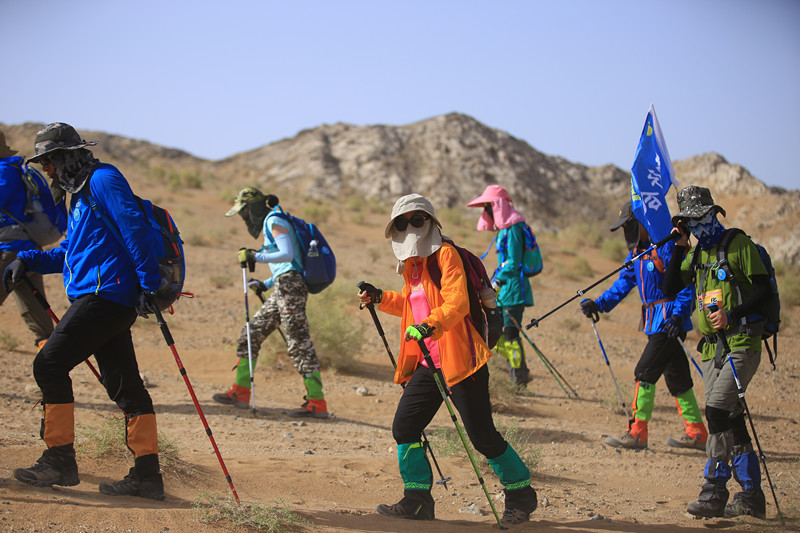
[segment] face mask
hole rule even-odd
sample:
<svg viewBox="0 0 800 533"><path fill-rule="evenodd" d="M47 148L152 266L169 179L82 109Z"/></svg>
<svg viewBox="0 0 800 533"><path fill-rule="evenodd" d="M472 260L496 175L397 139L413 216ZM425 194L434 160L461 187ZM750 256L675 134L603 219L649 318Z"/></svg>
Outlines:
<svg viewBox="0 0 800 533"><path fill-rule="evenodd" d="M270 209L264 203L258 202L247 203L247 207L239 212L245 222L249 234L254 238L259 238L263 232L264 221Z"/></svg>
<svg viewBox="0 0 800 533"><path fill-rule="evenodd" d="M54 177L58 182L59 186L66 191L74 194L80 191L86 183L92 172L94 165L97 161L89 150L82 149L76 150L58 150L52 153L49 157L54 169Z"/></svg>
<svg viewBox="0 0 800 533"><path fill-rule="evenodd" d="M712 210L699 220L688 220L686 224L692 235L696 238L701 249L708 249L714 246L720 239L725 229L716 217L716 213Z"/></svg>
<svg viewBox="0 0 800 533"><path fill-rule="evenodd" d="M421 227L416 227L409 223L404 232L392 227L392 236L391 234L393 252L399 261L404 261L412 257L426 257L430 255L440 248L442 244L441 234L438 227L429 219L424 221Z"/></svg>
<svg viewBox="0 0 800 533"><path fill-rule="evenodd" d="M638 247L640 234L638 221L635 220L626 222L623 226L623 230L626 243L630 252Z"/></svg>

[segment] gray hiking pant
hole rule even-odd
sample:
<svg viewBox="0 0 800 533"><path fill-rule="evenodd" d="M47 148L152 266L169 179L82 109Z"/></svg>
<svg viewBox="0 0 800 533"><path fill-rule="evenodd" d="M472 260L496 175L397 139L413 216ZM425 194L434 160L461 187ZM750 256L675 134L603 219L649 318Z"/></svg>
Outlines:
<svg viewBox="0 0 800 533"><path fill-rule="evenodd" d="M730 364L726 359L724 366L720 369L715 368L714 358L703 362L703 377L705 393L706 406L730 412L730 418L734 418L743 414L743 408L738 396L738 390ZM753 350L734 350L729 354L732 359L743 390L745 391L759 366L762 352ZM710 433L708 439L706 447L708 457L714 457L727 463L732 457L734 443L733 430L716 433Z"/></svg>
<svg viewBox="0 0 800 533"><path fill-rule="evenodd" d="M301 374L320 372L320 365L310 337L308 321L306 315L306 306L308 291L300 273L296 271L290 271L277 278L267 300L250 320L250 334L253 360L256 360L263 342L279 325L283 326L283 330L288 346L288 355L292 359L294 367ZM236 354L242 358L248 358L248 350L247 331L245 326L240 334Z"/></svg>
<svg viewBox="0 0 800 533"><path fill-rule="evenodd" d="M49 338L54 328L52 319L45 309L37 300L35 296L26 283L22 282L12 291L21 315L29 330L35 335L35 344L42 340ZM0 277L6 268L16 258L18 251L5 251L0 253ZM44 289L42 275L31 271L25 273L44 298ZM0 283L0 306L5 301L9 294Z"/></svg>

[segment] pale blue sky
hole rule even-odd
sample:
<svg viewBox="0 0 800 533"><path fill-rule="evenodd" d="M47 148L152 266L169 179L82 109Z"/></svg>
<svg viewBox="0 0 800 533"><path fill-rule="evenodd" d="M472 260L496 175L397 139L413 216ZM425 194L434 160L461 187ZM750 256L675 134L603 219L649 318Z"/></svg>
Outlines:
<svg viewBox="0 0 800 533"><path fill-rule="evenodd" d="M100 130L183 149L202 158L217 159L279 140L324 123L401 125L451 112L461 112L523 140L541 152L589 165L612 163L629 171L650 102L654 104L673 160L711 151L745 167L765 183L798 190L800 178L793 155L800 147L800 0L729 0L611 1L588 0L402 1L108 1L0 0L0 43L5 61L0 89L0 123L65 121L80 129Z"/></svg>

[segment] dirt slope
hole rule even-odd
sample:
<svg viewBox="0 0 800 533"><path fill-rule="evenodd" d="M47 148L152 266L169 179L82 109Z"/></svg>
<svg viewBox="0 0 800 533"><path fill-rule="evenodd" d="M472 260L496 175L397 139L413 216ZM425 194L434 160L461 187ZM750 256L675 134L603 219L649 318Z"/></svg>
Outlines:
<svg viewBox="0 0 800 533"><path fill-rule="evenodd" d="M233 343L244 320L240 270L234 260L236 248L253 243L238 222L221 216L229 206L216 193L190 190L172 210L184 233L189 264L189 288L196 297L180 301L175 315L166 317L178 350L241 500L268 503L280 499L314 524L315 531L440 531L497 529L488 504L464 453L437 455L444 474L453 478L446 488L435 486L437 522L419 524L382 517L373 512L378 503L395 503L402 491L390 427L400 388L391 382L391 364L366 312L358 313L353 295L351 320L363 323L365 343L356 355L359 368L350 374L323 372L332 419L298 422L282 412L300 403L302 383L283 354L257 368L256 387L259 415L214 404L209 397L232 382ZM528 347L527 352L535 378L526 394L499 406L498 423L507 427L516 423L539 455L532 481L541 502L530 523L516 529L546 532L686 532L710 528L731 531L799 531L800 446L798 369L798 309L787 309L778 370L773 372L764 361L747 395L782 510L790 518L785 528L775 518L775 507L768 493L768 520L695 520L685 513L686 504L697 497L705 457L701 452L673 450L664 443L669 435L679 435L682 425L663 383L659 383L648 451L617 451L602 444L606 435L621 433L625 427L611 379L590 326L574 302L527 332L580 396L569 399ZM0 331L21 341L17 348L0 350L0 529L7 531L133 531L174 533L242 530L226 523L205 524L197 520L191 504L201 492L224 494L229 488L173 357L153 320L139 320L134 328L138 357L156 406L160 431L179 447L180 468L166 471L167 499L162 502L99 495L97 483L122 478L130 461L79 454L80 486L40 490L13 480L13 469L32 465L40 455L38 393L31 374L32 342L10 300L0 310ZM358 218L334 209L324 228L339 257L339 284L355 294L355 283L365 279L387 288L399 288L388 243L381 236L386 214L364 210ZM547 270L535 280L536 307L526 311L526 322L545 313L617 266L594 250L556 250L541 239ZM635 331L639 308L634 296L598 324L614 371L630 402L633 369L646 339ZM83 364L73 371L79 441L86 426L99 426L115 415L114 407ZM67 305L58 275L47 277L47 290L55 312L61 317ZM566 275L575 256L590 258L594 276L575 279ZM174 196L146 184L134 184L135 191L161 201ZM382 315L393 352L397 354L399 337L396 322ZM442 408L429 434L452 425ZM493 496L500 492L496 476L486 473L486 485ZM469 237L476 250L489 244L485 234ZM702 384L693 370L696 390L702 399ZM473 233L474 221L467 221L461 230ZM472 504L483 514L461 512ZM698 338L692 333L686 344L693 346ZM357 394L358 387L367 387L367 395Z"/></svg>

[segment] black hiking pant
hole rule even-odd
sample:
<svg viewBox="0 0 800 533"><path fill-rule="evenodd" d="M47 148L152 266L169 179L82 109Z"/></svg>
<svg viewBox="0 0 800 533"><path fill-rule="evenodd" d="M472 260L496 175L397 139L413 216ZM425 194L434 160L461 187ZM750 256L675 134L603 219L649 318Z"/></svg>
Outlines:
<svg viewBox="0 0 800 533"><path fill-rule="evenodd" d="M70 371L94 354L103 383L109 397L129 417L154 413L152 401L140 377L130 330L137 317L134 309L110 301L96 295L83 295L74 301L55 328L44 348L38 353L33 362L34 377L42 392L44 404L57 404L74 403L74 398Z"/></svg>
<svg viewBox="0 0 800 533"><path fill-rule="evenodd" d="M666 333L661 332L648 335L648 342L635 368L634 374L636 381L641 381L654 385L663 374L668 390L672 396L677 396L687 391L693 387L693 382L687 357L677 338L669 338ZM686 339L683 333L681 340Z"/></svg>
<svg viewBox="0 0 800 533"><path fill-rule="evenodd" d="M452 386L450 400L458 411L465 430L475 449L490 460L504 454L508 445L494 425L492 417L488 386L489 374L488 366L486 364L471 376ZM392 429L393 436L397 444L415 443L421 441L421 434L431 421L441 406L443 399L434 379L433 373L427 366L419 365L404 389L396 411Z"/></svg>

